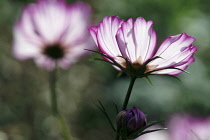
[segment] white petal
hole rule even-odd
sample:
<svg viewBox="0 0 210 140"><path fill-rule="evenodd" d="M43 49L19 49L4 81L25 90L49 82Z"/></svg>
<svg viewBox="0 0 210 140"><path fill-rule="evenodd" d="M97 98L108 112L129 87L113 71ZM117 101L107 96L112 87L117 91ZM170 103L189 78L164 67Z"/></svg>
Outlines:
<svg viewBox="0 0 210 140"><path fill-rule="evenodd" d="M98 32L97 36L99 48L100 50L111 57L116 57L120 55L120 56L122 55L120 51L117 43L116 38L117 31L120 26L122 22L117 16L113 16L109 17L105 17L103 20L103 22L101 22L98 28Z"/></svg>
<svg viewBox="0 0 210 140"><path fill-rule="evenodd" d="M134 29L136 44L137 45L136 50L136 55L137 57L141 56L144 62L151 58L154 52L156 45L156 39L157 41L156 33L153 29L152 26L153 22L151 21L146 22L146 20L144 18L140 17L138 18L137 18L134 24Z"/></svg>
<svg viewBox="0 0 210 140"><path fill-rule="evenodd" d="M155 55L155 56L159 56L162 58L159 58L148 64L151 65L157 65L159 66L155 69L158 69L170 67L174 67L181 68L184 70L187 68L186 65L187 64L189 65L191 62L187 62L188 58L190 61L193 56L192 56L196 50L197 50L195 46L192 45L192 44L195 40L195 38L187 35L188 34L183 33L183 34L178 35L167 38L162 44ZM162 74L166 74L168 71L168 74L181 73L179 70L175 70L169 69L171 70L163 70L157 73ZM177 71L179 72L176 72Z"/></svg>
<svg viewBox="0 0 210 140"><path fill-rule="evenodd" d="M41 51L41 47L39 46L42 46L41 42L35 41L37 40L31 40L34 38L27 38L20 28L15 28L14 30L14 34L13 51L14 55L17 59L24 60L29 58L33 58L37 56L38 55L40 55Z"/></svg>
<svg viewBox="0 0 210 140"><path fill-rule="evenodd" d="M91 9L90 6L81 2L77 2L70 7L67 12L68 16L68 26L66 29L65 35L62 38L62 40L66 46L71 45L77 44L79 42L86 40L86 37L88 33L88 29L89 21L91 13Z"/></svg>
<svg viewBox="0 0 210 140"><path fill-rule="evenodd" d="M57 41L64 32L65 32L70 19L69 19L67 6L61 1L56 1L47 0L43 1L39 1L33 5L32 13L32 17L33 23L36 29L36 33L37 31L43 39L44 37L45 42L48 43L53 43Z"/></svg>
<svg viewBox="0 0 210 140"><path fill-rule="evenodd" d="M155 56L159 56L165 59L169 59L169 58L173 57L181 52L192 44L195 40L195 38L187 35L188 34L184 33L179 35L173 36L172 36L168 38L163 42L155 55Z"/></svg>
<svg viewBox="0 0 210 140"><path fill-rule="evenodd" d="M138 58L136 56L136 48L135 44L136 44L134 39L133 22L134 21L130 18L128 21L123 23L121 28L118 30L117 39L119 47L123 55L127 55L123 57L129 58L128 59L132 62L135 62Z"/></svg>

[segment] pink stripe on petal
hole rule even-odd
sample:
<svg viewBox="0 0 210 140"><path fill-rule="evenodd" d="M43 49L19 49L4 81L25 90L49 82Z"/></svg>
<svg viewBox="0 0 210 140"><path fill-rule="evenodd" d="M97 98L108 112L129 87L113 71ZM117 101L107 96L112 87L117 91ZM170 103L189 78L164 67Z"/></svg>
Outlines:
<svg viewBox="0 0 210 140"><path fill-rule="evenodd" d="M179 66L185 63L189 63L188 62L192 57L193 59L194 52L198 50L197 49L196 47L192 45L192 46L187 49L186 50L186 51L179 55L177 59L179 60L179 63L176 63L174 66L174 67Z"/></svg>

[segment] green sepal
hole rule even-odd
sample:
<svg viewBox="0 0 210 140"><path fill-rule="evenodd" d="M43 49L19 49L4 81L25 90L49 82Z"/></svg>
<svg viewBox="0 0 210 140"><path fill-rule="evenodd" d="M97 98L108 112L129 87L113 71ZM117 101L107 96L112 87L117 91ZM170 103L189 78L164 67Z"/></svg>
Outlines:
<svg viewBox="0 0 210 140"><path fill-rule="evenodd" d="M146 77L145 77L148 82L153 86L153 84L151 80L147 75Z"/></svg>
<svg viewBox="0 0 210 140"><path fill-rule="evenodd" d="M126 122L126 118L124 117L121 121L122 127L119 129L118 127L119 131L118 129L119 134L122 138L126 138L127 137L127 133Z"/></svg>
<svg viewBox="0 0 210 140"><path fill-rule="evenodd" d="M143 65L145 65L145 66L154 60L159 59L157 58L161 58L164 59L162 57L158 56L155 57L147 60Z"/></svg>
<svg viewBox="0 0 210 140"><path fill-rule="evenodd" d="M137 73L140 78L142 77L146 77L144 75L144 73L146 69L147 64L151 62L156 59L160 58L162 57L157 56L156 57L149 59L136 71L139 73Z"/></svg>
<svg viewBox="0 0 210 140"><path fill-rule="evenodd" d="M117 63L114 59L107 55L99 52L97 51L87 49L83 49L85 50L99 54L105 57L111 61L111 65L114 65L121 69L123 72L125 70L121 65ZM106 61L105 59L104 62Z"/></svg>
<svg viewBox="0 0 210 140"><path fill-rule="evenodd" d="M148 130L141 133L140 134L139 136L149 133L162 130L167 130L167 128L160 128L158 129Z"/></svg>
<svg viewBox="0 0 210 140"><path fill-rule="evenodd" d="M189 72L178 68L172 67L167 67L169 68L164 68L150 71L144 74L147 75L151 75L151 73L162 70L170 69L174 69L179 70L181 71L189 74Z"/></svg>
<svg viewBox="0 0 210 140"><path fill-rule="evenodd" d="M124 72L120 72L117 74L117 78L119 78L123 73Z"/></svg>

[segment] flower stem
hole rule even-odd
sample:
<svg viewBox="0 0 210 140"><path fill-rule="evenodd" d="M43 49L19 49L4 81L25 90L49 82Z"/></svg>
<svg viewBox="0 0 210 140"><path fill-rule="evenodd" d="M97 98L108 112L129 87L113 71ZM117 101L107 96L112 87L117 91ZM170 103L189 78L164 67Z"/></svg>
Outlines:
<svg viewBox="0 0 210 140"><path fill-rule="evenodd" d="M131 78L128 90L123 104L122 110L125 110L127 107L130 97L133 86L136 79L136 77L131 77Z"/></svg>
<svg viewBox="0 0 210 140"><path fill-rule="evenodd" d="M60 113L58 108L57 97L57 90L56 92L57 84L57 68L56 68L51 72L50 73L49 83L50 85L51 99L51 103L52 113L53 115L56 119L59 126L60 132L64 140L71 140L71 136L69 132L69 130L64 119Z"/></svg>
<svg viewBox="0 0 210 140"><path fill-rule="evenodd" d="M57 105L57 96L56 89L57 75L57 69L56 68L51 72L50 73L50 80L49 78L50 85L51 99L51 107L53 115L55 115L59 114L58 108Z"/></svg>
<svg viewBox="0 0 210 140"><path fill-rule="evenodd" d="M127 107L130 97L132 91L136 78L134 75L133 77L131 76L129 87L124 101L122 108L122 110L125 110ZM120 137L117 133L116 135L115 140L119 140ZM117 131L118 134L119 131ZM122 139L124 140L123 137Z"/></svg>

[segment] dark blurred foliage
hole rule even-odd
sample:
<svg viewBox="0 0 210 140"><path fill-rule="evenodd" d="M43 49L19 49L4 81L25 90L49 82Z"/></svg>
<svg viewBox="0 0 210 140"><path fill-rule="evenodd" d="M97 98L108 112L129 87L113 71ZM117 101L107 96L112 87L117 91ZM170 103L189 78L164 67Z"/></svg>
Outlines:
<svg viewBox="0 0 210 140"><path fill-rule="evenodd" d="M117 15L122 19L135 18L141 16L148 20L154 21L154 28L157 32L159 44L169 36L185 32L197 38L195 45L199 48L195 55L196 61L187 70L192 74L182 74L178 76L183 82L164 76L157 76L151 77L154 85L150 85L145 79L138 79L134 86L133 92L130 101L129 108L135 106L141 109L148 116L148 121L159 120L165 120L173 114L186 112L201 116L210 116L210 85L209 87L210 79L210 38L210 18L209 14L210 10L210 1L206 0L172 0L170 1L164 0L83 0L92 6L93 10L93 24L97 24L104 16ZM51 115L48 84L48 73L34 64L32 60L20 62L14 59L12 55L12 33L13 25L20 15L23 7L35 0L0 0L0 84L0 140L56 140L61 139L56 123ZM106 119L94 104L98 99L103 103L114 123L116 114L114 103L120 108L124 99L129 82L129 78L124 75L118 78L117 77L118 72L109 65L101 62L89 61L90 58L95 57L95 55L91 55L82 58L68 70L59 70L58 90L59 92L59 107L67 121L73 137L77 140L104 140L113 139L114 134ZM69 3L76 0L68 0Z"/></svg>

